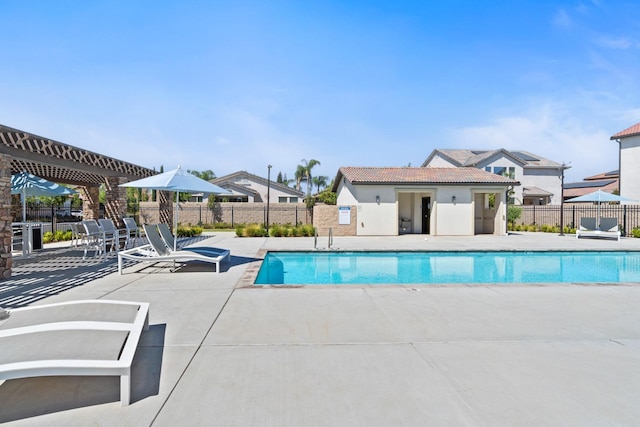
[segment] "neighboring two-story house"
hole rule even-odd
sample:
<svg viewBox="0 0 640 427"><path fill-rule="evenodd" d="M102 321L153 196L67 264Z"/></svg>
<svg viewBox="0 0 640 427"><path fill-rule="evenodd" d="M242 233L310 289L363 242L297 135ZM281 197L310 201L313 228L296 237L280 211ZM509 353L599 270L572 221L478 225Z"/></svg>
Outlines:
<svg viewBox="0 0 640 427"><path fill-rule="evenodd" d="M520 182L522 186L513 188L510 203L521 205L535 205L560 204L562 196L562 183L563 169L568 169L566 165L546 159L542 157L526 151L509 151L504 149L492 150L444 149L435 149L423 163L421 167L473 167L514 179Z"/></svg>
<svg viewBox="0 0 640 427"><path fill-rule="evenodd" d="M619 195L632 200L640 201L640 165L640 123L638 123L610 137L611 140L615 140L619 145Z"/></svg>
<svg viewBox="0 0 640 427"><path fill-rule="evenodd" d="M225 201L232 202L267 203L267 194L269 194L269 203L303 203L304 193L293 188L288 187L275 181L271 180L243 171L239 171L210 181L213 183L229 191L233 194L229 196L221 196Z"/></svg>

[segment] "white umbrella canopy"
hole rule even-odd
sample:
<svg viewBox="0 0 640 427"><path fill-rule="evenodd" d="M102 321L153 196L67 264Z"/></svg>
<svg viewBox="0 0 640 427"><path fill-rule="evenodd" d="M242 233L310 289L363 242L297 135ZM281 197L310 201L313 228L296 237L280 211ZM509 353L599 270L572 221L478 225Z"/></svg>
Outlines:
<svg viewBox="0 0 640 427"><path fill-rule="evenodd" d="M21 172L11 176L11 194L20 194L21 196L23 208L23 222L26 222L26 196L62 196L74 194L76 191L69 188L47 180L27 172Z"/></svg>
<svg viewBox="0 0 640 427"><path fill-rule="evenodd" d="M596 226L599 227L600 225L600 207L601 203L614 202L621 202L626 201L633 202L637 201L632 199L627 198L614 194L602 191L603 190L597 190L597 191L580 196L565 200L565 203L584 202L592 202L597 204L597 219Z"/></svg>
<svg viewBox="0 0 640 427"><path fill-rule="evenodd" d="M178 210L179 192L192 193L223 194L231 194L230 192L220 187L202 179L182 169L179 165L178 168L173 170L156 175L120 185L122 187L142 188L155 190L170 191L176 192L176 196L174 222L174 234L177 238ZM174 250L176 250L176 245L174 241Z"/></svg>

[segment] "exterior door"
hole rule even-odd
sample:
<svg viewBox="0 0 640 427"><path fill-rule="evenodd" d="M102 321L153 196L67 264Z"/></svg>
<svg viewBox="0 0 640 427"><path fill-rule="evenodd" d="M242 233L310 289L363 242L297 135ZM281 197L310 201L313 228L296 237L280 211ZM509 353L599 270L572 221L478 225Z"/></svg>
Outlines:
<svg viewBox="0 0 640 427"><path fill-rule="evenodd" d="M422 234L430 234L430 214L431 204L430 197L422 197Z"/></svg>

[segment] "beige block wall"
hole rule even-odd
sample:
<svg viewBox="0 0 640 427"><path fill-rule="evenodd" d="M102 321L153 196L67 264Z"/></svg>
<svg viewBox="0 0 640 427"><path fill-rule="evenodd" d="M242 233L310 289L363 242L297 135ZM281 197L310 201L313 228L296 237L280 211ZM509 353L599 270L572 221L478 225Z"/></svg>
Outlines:
<svg viewBox="0 0 640 427"><path fill-rule="evenodd" d="M178 213L179 223L186 225L207 224L226 223L235 225L240 224L251 224L255 223L262 224L266 222L266 203L219 203L214 209L210 209L206 203L190 202L180 203L180 208ZM298 223L307 224L311 223L311 215L304 204L269 204L269 224L294 224ZM159 223L159 206L157 202L140 202L140 222L145 223Z"/></svg>
<svg viewBox="0 0 640 427"><path fill-rule="evenodd" d="M357 236L357 206L351 206L350 217L350 225L343 225L339 224L339 211L338 206L334 205L314 205L313 224L317 231L319 236L328 235L331 227L333 236Z"/></svg>

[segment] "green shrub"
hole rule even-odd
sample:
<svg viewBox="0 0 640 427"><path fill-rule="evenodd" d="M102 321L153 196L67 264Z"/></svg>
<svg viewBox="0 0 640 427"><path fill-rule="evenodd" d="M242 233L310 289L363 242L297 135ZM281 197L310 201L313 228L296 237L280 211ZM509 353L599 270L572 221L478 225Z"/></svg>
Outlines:
<svg viewBox="0 0 640 427"><path fill-rule="evenodd" d="M263 225L259 224L245 224L241 225L236 225L236 235L239 237L266 237L267 233L266 229Z"/></svg>
<svg viewBox="0 0 640 427"><path fill-rule="evenodd" d="M54 233L49 231L45 232L42 237L43 243L47 244L48 243L57 242L68 241L72 239L72 233L70 230L66 231L61 231L61 230Z"/></svg>
<svg viewBox="0 0 640 427"><path fill-rule="evenodd" d="M632 236L635 238L640 238L640 227L634 227L631 231Z"/></svg>
<svg viewBox="0 0 640 427"><path fill-rule="evenodd" d="M178 226L177 233L178 237L192 237L199 236L203 233L203 228L198 226Z"/></svg>
<svg viewBox="0 0 640 427"><path fill-rule="evenodd" d="M507 211L507 220L508 224L514 224L517 219L519 219L522 213L522 208L516 206L510 205L509 204Z"/></svg>
<svg viewBox="0 0 640 427"><path fill-rule="evenodd" d="M272 225L269 231L269 235L273 237L281 237L285 236L287 231L285 227L275 224L277 225Z"/></svg>
<svg viewBox="0 0 640 427"><path fill-rule="evenodd" d="M314 225L306 224L305 225L301 225L300 228L302 232L302 236L311 237L315 235L315 227L312 226Z"/></svg>

